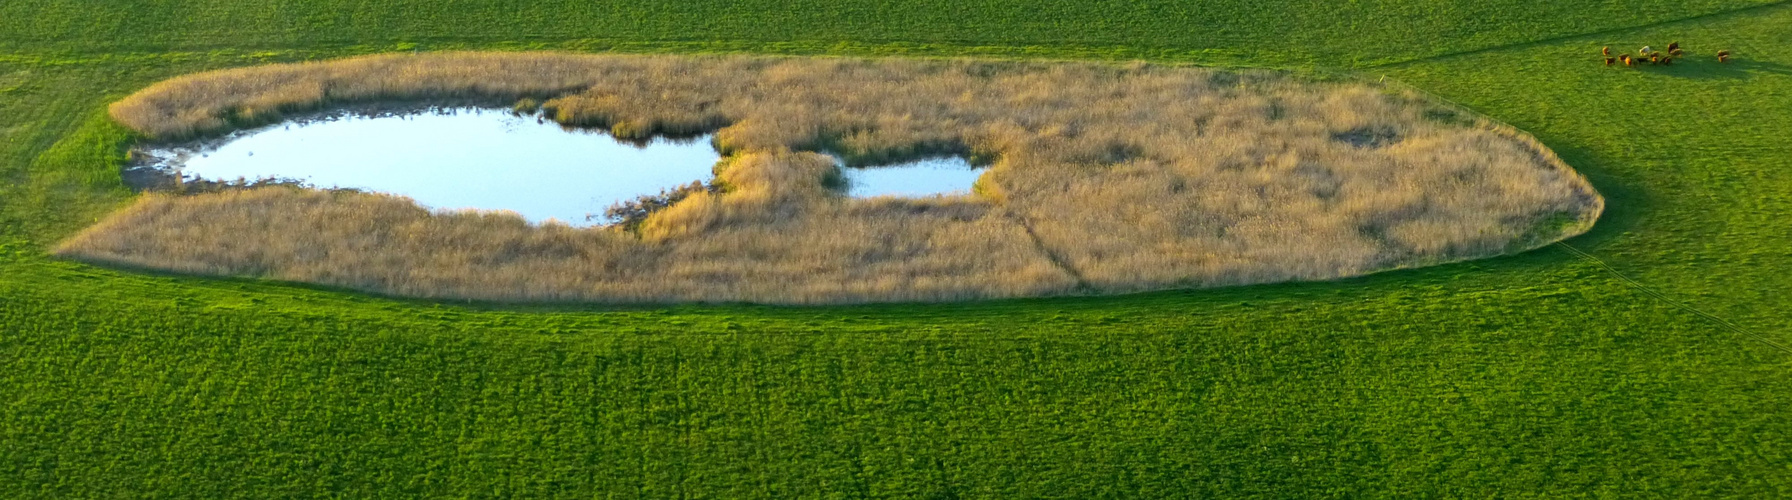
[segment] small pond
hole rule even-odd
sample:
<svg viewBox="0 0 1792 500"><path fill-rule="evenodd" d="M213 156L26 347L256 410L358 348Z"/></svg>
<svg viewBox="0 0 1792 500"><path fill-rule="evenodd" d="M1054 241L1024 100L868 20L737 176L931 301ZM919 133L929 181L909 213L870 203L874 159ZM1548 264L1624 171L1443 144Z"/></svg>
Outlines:
<svg viewBox="0 0 1792 500"><path fill-rule="evenodd" d="M970 194L974 183L984 172L983 168L972 164L962 157L931 158L891 165L867 167L841 167L849 196L864 198L884 196L919 197L938 195L961 195Z"/></svg>
<svg viewBox="0 0 1792 500"><path fill-rule="evenodd" d="M293 180L318 188L349 188L407 196L426 207L441 209L511 210L536 223L552 218L575 226L608 222L601 214L612 204L713 177L713 167L720 158L707 136L683 140L656 139L639 145L620 141L600 131L565 128L550 120L491 109L449 108L394 115L343 114L246 131L215 142L215 148L171 148L144 150L162 169L173 169L185 177L219 181L269 179Z"/></svg>
<svg viewBox="0 0 1792 500"><path fill-rule="evenodd" d="M294 182L317 188L347 188L405 196L433 209L511 210L536 224L550 219L581 226L611 222L602 213L613 204L711 178L719 156L708 136L677 140L660 138L641 143L618 141L603 131L569 128L537 116L521 116L506 110L471 108L434 108L415 112L374 114L340 113L239 132L201 145L164 146L138 150L146 165L184 178L224 182L267 180ZM887 166L842 168L849 197L957 195L968 193L982 170L959 158L934 158Z"/></svg>

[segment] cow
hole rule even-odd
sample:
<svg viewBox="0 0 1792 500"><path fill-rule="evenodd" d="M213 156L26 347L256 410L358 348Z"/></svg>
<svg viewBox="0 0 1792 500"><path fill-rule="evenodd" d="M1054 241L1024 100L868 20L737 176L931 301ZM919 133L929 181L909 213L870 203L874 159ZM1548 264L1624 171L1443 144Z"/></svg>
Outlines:
<svg viewBox="0 0 1792 500"><path fill-rule="evenodd" d="M1731 54L1728 50L1718 51L1717 56L1720 63L1727 63Z"/></svg>

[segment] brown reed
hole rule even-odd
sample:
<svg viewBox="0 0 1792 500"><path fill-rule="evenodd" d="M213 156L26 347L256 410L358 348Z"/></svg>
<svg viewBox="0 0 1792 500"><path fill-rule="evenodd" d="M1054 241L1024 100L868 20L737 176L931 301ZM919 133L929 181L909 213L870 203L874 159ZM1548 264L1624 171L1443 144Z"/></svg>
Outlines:
<svg viewBox="0 0 1792 500"><path fill-rule="evenodd" d="M188 75L154 85L113 105L113 118L153 139L178 140L279 119L289 113L338 105L399 100L472 99L500 103L532 99L563 124L606 127L622 138L715 131L717 146L729 155L719 169L723 192L696 192L641 222L637 232L528 224L511 213L430 213L401 197L277 187L187 196L153 194L61 244L58 253L81 259L206 274L260 276L411 296L497 300L658 301L750 301L780 303L936 301L1329 279L1531 249L1588 230L1604 203L1584 179L1529 137L1409 93L1359 83L1306 81L1290 74L1159 66L947 60L581 55L553 53L435 53L255 67ZM973 197L851 200L828 186L837 168L821 149L863 165L945 153L992 160Z"/></svg>

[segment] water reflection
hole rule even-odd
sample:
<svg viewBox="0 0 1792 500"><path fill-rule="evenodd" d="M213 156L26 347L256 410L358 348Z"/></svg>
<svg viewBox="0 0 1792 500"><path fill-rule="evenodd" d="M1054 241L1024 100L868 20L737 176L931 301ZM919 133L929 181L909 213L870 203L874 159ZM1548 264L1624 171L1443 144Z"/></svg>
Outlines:
<svg viewBox="0 0 1792 500"><path fill-rule="evenodd" d="M841 167L847 186L847 194L852 197L865 198L882 196L919 197L939 195L946 196L970 194L974 183L985 172L983 168L970 164L964 157L945 157L925 159L892 165L871 167Z"/></svg>
<svg viewBox="0 0 1792 500"><path fill-rule="evenodd" d="M319 188L348 188L406 196L432 209L510 210L537 224L550 219L581 226L611 222L601 214L614 203L713 178L713 167L720 158L707 136L681 140L659 139L643 142L620 142L604 132L565 128L541 117L516 115L508 111L473 108L442 108L399 114L338 114L241 132L204 144L140 149L142 164L187 178L223 182L277 178ZM915 197L968 194L983 170L956 156L874 167L841 167L849 196L864 198L883 196Z"/></svg>
<svg viewBox="0 0 1792 500"><path fill-rule="evenodd" d="M408 196L423 206L439 209L513 210L534 223L552 219L576 225L603 224L601 213L613 203L710 178L719 156L707 136L688 140L657 139L638 145L620 142L604 133L563 128L552 121L490 109L456 108L397 115L352 114L286 124L238 133L213 148L165 148L142 151L161 167L175 169L185 177L223 181L268 178L293 179L318 188L350 188Z"/></svg>

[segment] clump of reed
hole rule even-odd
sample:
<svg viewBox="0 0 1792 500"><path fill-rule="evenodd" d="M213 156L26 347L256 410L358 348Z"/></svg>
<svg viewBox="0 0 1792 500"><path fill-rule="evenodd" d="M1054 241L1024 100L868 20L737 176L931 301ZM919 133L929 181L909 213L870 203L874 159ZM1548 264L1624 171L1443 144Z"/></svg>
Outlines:
<svg viewBox="0 0 1792 500"><path fill-rule="evenodd" d="M280 187L182 197L152 195L64 243L57 251L76 258L208 274L255 275L414 296L516 300L842 302L968 299L1327 279L1529 249L1588 230L1604 203L1584 179L1530 138L1412 95L1359 83L1305 81L1288 74L1155 66L945 60L443 53L374 56L336 61L246 68L191 75L157 84L112 106L115 119L152 138L174 140L271 120L296 110L383 100L480 99L504 102L539 98L540 109L564 124L604 127L625 138L713 131L725 158L716 189L694 189L637 212L622 230L529 225L512 215L461 213L431 214L400 198L364 193L324 193ZM829 186L838 170L822 148L855 162L878 162L945 153L972 156L991 165L972 197L852 200Z"/></svg>
<svg viewBox="0 0 1792 500"><path fill-rule="evenodd" d="M604 215L617 227L625 231L636 232L652 216L680 202L694 194L715 192L719 191L719 186L698 181L694 181L689 184L663 190L658 194L643 195L631 200L627 200L616 203L606 209Z"/></svg>

